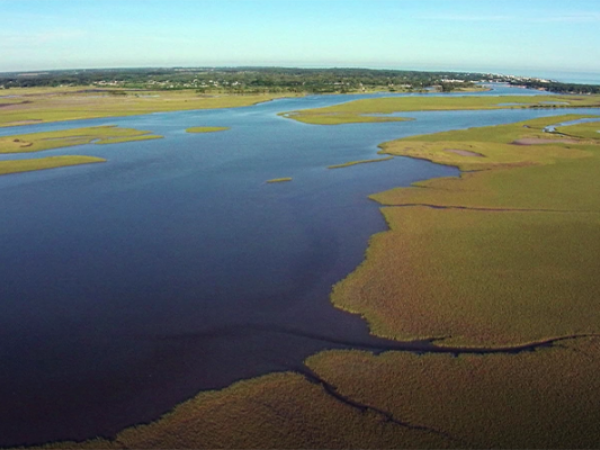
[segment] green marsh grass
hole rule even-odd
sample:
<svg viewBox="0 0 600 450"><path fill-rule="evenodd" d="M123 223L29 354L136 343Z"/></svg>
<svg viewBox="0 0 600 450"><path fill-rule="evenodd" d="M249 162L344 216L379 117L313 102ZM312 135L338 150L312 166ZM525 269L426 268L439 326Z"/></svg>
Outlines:
<svg viewBox="0 0 600 450"><path fill-rule="evenodd" d="M124 95L112 95L108 92L103 94L82 92L81 89L67 88L26 88L11 90L11 94L21 95L28 103L15 104L8 107L0 108L0 127L21 125L32 123L51 122L80 119L139 115L157 112L203 109L215 109L247 106L283 97L290 97L292 94L260 94L238 95L223 94L208 96L200 96L191 90L171 91L146 91L144 96L137 96L135 91L128 92Z"/></svg>
<svg viewBox="0 0 600 450"><path fill-rule="evenodd" d="M49 169L63 167L92 163L105 162L106 159L88 156L76 156L54 156L43 158L20 160L16 160L0 161L0 175L10 174L24 172Z"/></svg>
<svg viewBox="0 0 600 450"><path fill-rule="evenodd" d="M93 143L98 144L109 144L163 138L160 136L151 134L151 132L113 126L99 126L55 131L0 137L0 153L20 153L35 152L53 149Z"/></svg>
<svg viewBox="0 0 600 450"><path fill-rule="evenodd" d="M461 178L445 178L422 182L413 187L395 189L370 196L388 207L382 210L391 230L372 237L365 262L354 272L333 288L332 300L336 306L364 316L375 334L393 338L406 339L447 336L441 345L502 345L524 343L549 337L600 331L600 316L595 305L600 295L600 282L592 270L600 265L600 148L584 138L578 143L555 143L539 145L514 145L515 140L540 136L544 126L578 118L574 115L539 119L520 123L406 138L382 145L383 152L418 157L479 171L462 174ZM471 149L483 154L485 158L467 157L446 152L446 148Z"/></svg>
<svg viewBox="0 0 600 450"><path fill-rule="evenodd" d="M387 352L378 356L362 351L327 351L308 358L306 365L337 388L337 392L357 402L379 408L406 423L437 430L455 438L454 445L461 448L595 448L600 439L600 379L597 375L597 368L600 363L600 338L585 338L565 342L556 347L518 354L474 355L421 355L405 352ZM424 442L416 448L427 448Z"/></svg>
<svg viewBox="0 0 600 450"><path fill-rule="evenodd" d="M231 129L228 127L191 127L186 129L187 134L188 133L208 133L225 131Z"/></svg>
<svg viewBox="0 0 600 450"><path fill-rule="evenodd" d="M595 107L600 106L600 96L566 96L551 95L547 96L508 96L496 97L492 96L436 97L392 97L357 100L334 106L281 113L285 117L305 123L325 125L331 125L343 123L378 122L410 120L406 118L369 116L369 114L388 114L400 112L421 111L458 110L505 109L516 108L550 108ZM545 102L560 102L565 104L551 105Z"/></svg>
<svg viewBox="0 0 600 450"><path fill-rule="evenodd" d="M381 158L365 160L351 161L346 163L328 166L328 169L334 169L350 167L355 165L368 163L377 162L387 161L393 158L393 156L390 156Z"/></svg>

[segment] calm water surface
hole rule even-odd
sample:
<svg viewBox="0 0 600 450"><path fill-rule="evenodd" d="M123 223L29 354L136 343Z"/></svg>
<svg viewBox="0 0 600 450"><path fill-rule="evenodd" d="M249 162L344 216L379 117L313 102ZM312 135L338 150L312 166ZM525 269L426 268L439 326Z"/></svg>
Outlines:
<svg viewBox="0 0 600 450"><path fill-rule="evenodd" d="M108 124L146 129L166 136L160 140L101 146L91 144L34 155L85 154L108 158L108 163L4 176L0 177L0 272L4 276L0 289L0 361L0 446L112 435L128 425L152 420L201 390L225 387L237 380L296 367L309 355L328 348L351 348L378 342L360 318L334 309L328 299L331 286L352 271L362 260L369 236L386 228L377 206L366 195L427 178L459 175L455 169L401 157L385 162L328 171L328 165L375 157L378 143L399 137L458 128L490 125L558 114L554 111L525 110L410 113L416 121L328 127L305 125L275 115L281 111L329 105L365 96L325 96L279 100L246 108L210 111L192 111L0 129L0 135ZM231 126L229 131L211 134L186 134L184 129L191 126ZM294 177L291 183L265 184L268 178ZM15 159L24 155L4 155L0 159Z"/></svg>

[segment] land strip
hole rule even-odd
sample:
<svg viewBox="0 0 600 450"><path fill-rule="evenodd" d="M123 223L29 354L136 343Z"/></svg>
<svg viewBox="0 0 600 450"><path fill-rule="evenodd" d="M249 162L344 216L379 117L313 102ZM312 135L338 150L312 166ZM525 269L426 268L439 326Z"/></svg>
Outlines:
<svg viewBox="0 0 600 450"><path fill-rule="evenodd" d="M48 169L71 166L91 163L106 162L106 159L88 156L77 156L79 155L70 156L64 155L66 156L55 156L43 158L20 160L16 160L0 161L0 175Z"/></svg>
<svg viewBox="0 0 600 450"><path fill-rule="evenodd" d="M208 133L224 131L231 129L228 127L191 127L186 129L187 134L188 133Z"/></svg>
<svg viewBox="0 0 600 450"><path fill-rule="evenodd" d="M328 169L335 169L348 167L360 164L370 163L374 162L378 162L387 161L393 158L393 156L390 156L386 157L378 158L374 159L364 160L353 161L341 164L334 165L328 166Z"/></svg>
<svg viewBox="0 0 600 450"><path fill-rule="evenodd" d="M600 106L600 96L573 96L541 95L539 96L481 96L431 97L417 96L393 97L357 100L329 107L310 109L281 113L282 116L304 123L322 125L332 125L368 122L383 122L409 120L405 118L384 115L402 112L423 111L507 109L540 108L552 109L559 108L572 108L595 107Z"/></svg>
<svg viewBox="0 0 600 450"><path fill-rule="evenodd" d="M0 105L7 105L0 108L0 127L15 126L36 123L45 123L70 120L138 115L160 112L203 109L215 109L248 106L286 96L295 95L290 93L272 94L248 94L243 95L221 94L206 95L197 93L193 90L171 91L135 91L115 90L104 92L91 92L73 88L36 88L32 90L25 89L11 89L9 93L23 97L27 102L16 102L15 98L7 99L0 98Z"/></svg>
<svg viewBox="0 0 600 450"><path fill-rule="evenodd" d="M92 127L17 135L4 137L0 137L0 153L23 153L36 152L53 149L62 148L92 143L97 144L109 144L162 138L162 136L152 134L150 131L143 131L130 128L125 128L114 126L101 126L99 127Z"/></svg>

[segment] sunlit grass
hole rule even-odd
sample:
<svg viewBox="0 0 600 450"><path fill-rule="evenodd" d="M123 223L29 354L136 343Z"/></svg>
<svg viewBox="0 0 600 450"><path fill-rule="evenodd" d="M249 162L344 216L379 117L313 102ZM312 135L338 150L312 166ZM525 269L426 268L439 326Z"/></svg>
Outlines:
<svg viewBox="0 0 600 450"><path fill-rule="evenodd" d="M563 134L571 136L583 138L596 140L600 140L600 121L593 122L583 123L573 125L558 127L556 129L557 132Z"/></svg>
<svg viewBox="0 0 600 450"><path fill-rule="evenodd" d="M391 97L357 100L333 106L282 113L283 116L305 123L327 125L346 123L399 121L407 118L371 116L368 114L388 114L400 112L421 111L497 109L595 107L600 106L600 96L567 96L549 95L547 96L465 96L442 97L420 96ZM550 104L550 102L560 102L560 104Z"/></svg>
<svg viewBox="0 0 600 450"><path fill-rule="evenodd" d="M154 135L147 131L142 131L134 129L114 126L101 126L99 127L92 127L64 130L0 137L0 153L20 153L33 152L93 143L98 144L109 144L161 138L162 136Z"/></svg>
<svg viewBox="0 0 600 450"><path fill-rule="evenodd" d="M141 92L129 91L124 95L113 95L103 92L83 92L79 89L69 88L27 88L10 90L11 95L19 95L23 97L14 100L27 100L27 103L0 108L0 127L35 123L106 117L128 116L171 111L238 107L251 105L283 97L288 97L293 94L256 94L242 95L220 94L207 96L197 94L194 90L171 91L147 91Z"/></svg>
<svg viewBox="0 0 600 450"><path fill-rule="evenodd" d="M346 163L328 166L328 169L334 169L350 167L355 165L367 163L378 162L387 161L393 158L393 156L389 156L387 157L380 158L365 160L351 161Z"/></svg>
<svg viewBox="0 0 600 450"><path fill-rule="evenodd" d="M405 339L445 336L449 338L441 344L488 345L513 344L574 333L600 331L600 314L595 313L597 300L600 296L600 282L594 271L600 262L600 145L592 145L588 139L576 142L535 145L515 145L510 143L523 137L537 137L544 126L576 118L563 116L494 127L489 127L402 139L382 145L383 152L418 157L466 168L488 170L464 174L459 178L446 178L419 183L416 187L394 189L370 197L391 207L382 209L391 231L376 235L371 239L366 262L333 289L332 300L337 306L364 316L375 334ZM485 157L463 156L447 152L446 148L474 150ZM436 209L428 206L455 208Z"/></svg>
<svg viewBox="0 0 600 450"><path fill-rule="evenodd" d="M106 159L88 156L81 156L75 155L73 156L53 156L44 158L20 160L16 160L0 161L0 175L48 169L100 162L105 162Z"/></svg>
<svg viewBox="0 0 600 450"><path fill-rule="evenodd" d="M191 133L208 133L224 131L231 129L228 127L191 127L186 129L186 132Z"/></svg>

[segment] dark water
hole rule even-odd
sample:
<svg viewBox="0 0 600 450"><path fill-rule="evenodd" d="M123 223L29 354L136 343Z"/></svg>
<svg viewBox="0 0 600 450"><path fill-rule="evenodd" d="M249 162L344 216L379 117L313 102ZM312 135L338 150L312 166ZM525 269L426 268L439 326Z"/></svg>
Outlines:
<svg viewBox="0 0 600 450"><path fill-rule="evenodd" d="M339 103L357 96L326 96L276 101L247 108L212 111L194 111L1 129L0 135L105 124L129 126L162 134L166 139L105 146L90 145L50 151L35 155L86 154L108 158L107 163L0 177L0 334L0 445L30 444L60 439L83 439L98 435L109 436L131 424L150 421L201 390L225 387L237 380L295 367L307 356L324 349L377 344L362 319L332 308L328 299L331 287L361 263L369 236L386 228L377 206L366 195L426 178L458 175L454 169L407 158L328 171L325 166L374 157L378 143L395 138L450 129L505 123L557 113L552 111L526 110L413 113L416 121L324 127L301 124L277 116L276 112ZM230 125L231 131L211 134L186 134L185 127ZM294 177L291 183L264 184L269 178Z"/></svg>

